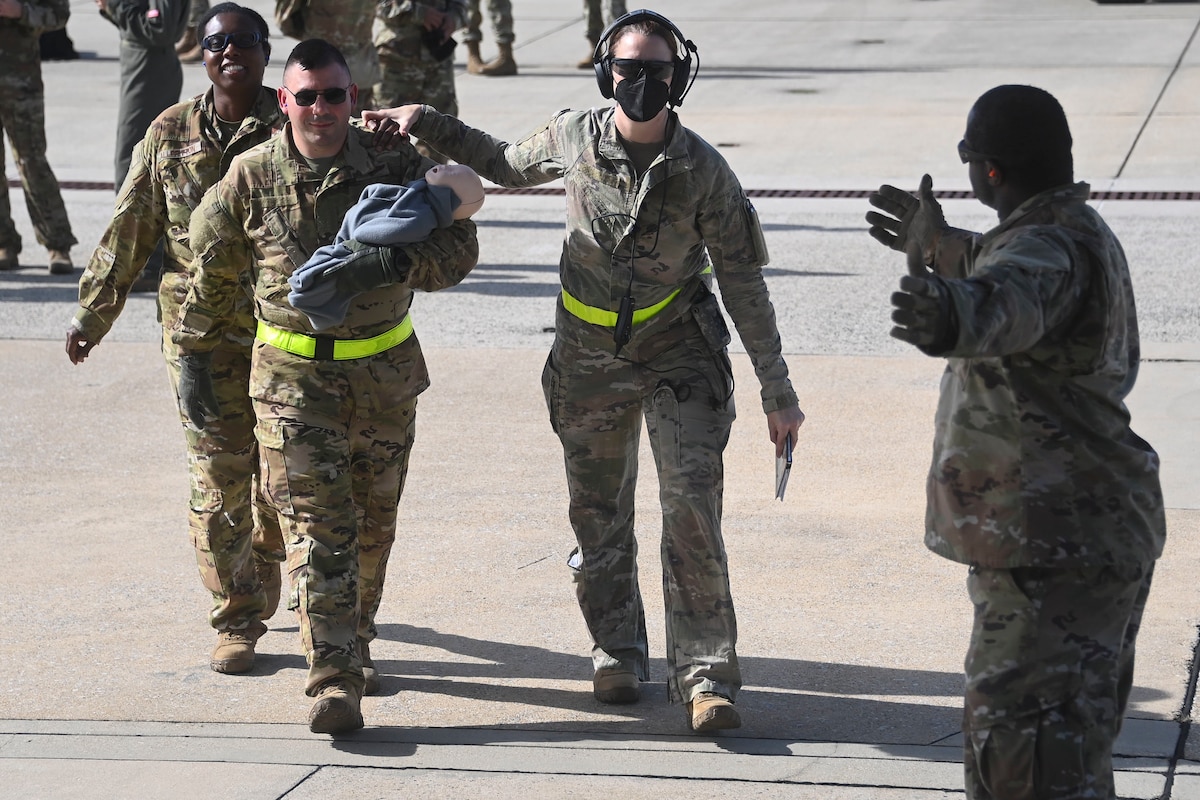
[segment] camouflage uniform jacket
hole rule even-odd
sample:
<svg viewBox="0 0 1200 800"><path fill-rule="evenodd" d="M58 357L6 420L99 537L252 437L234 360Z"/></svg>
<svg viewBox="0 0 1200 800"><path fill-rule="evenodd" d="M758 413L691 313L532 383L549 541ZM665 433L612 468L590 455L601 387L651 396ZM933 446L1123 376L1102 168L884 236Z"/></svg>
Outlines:
<svg viewBox="0 0 1200 800"><path fill-rule="evenodd" d="M356 203L364 187L374 183L404 184L421 177L433 164L408 145L378 154L372 148L373 132L351 127L345 147L322 180L293 146L289 124L280 134L235 159L226 174L205 196L191 222L190 234L194 257L192 282L172 337L183 350L212 350L233 318L239 296L249 288L253 293L256 317L274 327L314 336L309 317L289 304L289 276L306 262L319 247L333 242L347 210ZM394 328L409 311L414 289L430 291L457 284L475 265L478 252L475 224L468 219L434 231L426 240L403 247L412 263L407 280L357 295L342 324L321 332L337 339L368 339ZM334 362L301 357L266 345L272 369L251 374L251 397L296 407L316 407L326 399L335 406L350 386L330 386L331 375L342 374L358 366L395 375L392 396L368 399L377 406L407 401L428 387L428 375L415 334L402 343L370 358Z"/></svg>
<svg viewBox="0 0 1200 800"><path fill-rule="evenodd" d="M221 145L212 91L169 107L154 121L133 154L130 173L117 198L113 218L93 254L80 283L80 307L74 323L90 341L100 341L121 313L132 285L160 238L165 240L164 272L159 290L159 314L165 328L173 327L186 293L192 256L188 237L190 218L206 190L226 172L234 156L264 142L283 126L283 119L274 89L263 87L255 105L226 146ZM249 299L243 296L236 305L235 322L227 328L227 345L247 348L253 336L253 314Z"/></svg>
<svg viewBox="0 0 1200 800"><path fill-rule="evenodd" d="M633 328L631 351L667 332L690 315L690 304L708 278L704 273L711 264L725 306L754 365L765 412L798 405L781 352L781 341L761 269L768 259L756 215L739 182L721 154L671 116L664 151L640 178L617 136L613 108L560 112L539 130L516 144L501 142L427 106L412 131L418 138L501 186L531 186L563 178L567 199L567 233L560 261L560 279L564 290L585 305L615 312L630 285L633 250L632 293L637 308L647 308L667 299L675 290L683 290L663 311ZM597 349L613 348L612 328L590 324L564 312L560 298L557 330Z"/></svg>
<svg viewBox="0 0 1200 800"><path fill-rule="evenodd" d="M1089 187L1082 183L1043 192L1027 201L977 241L965 264L939 266L940 272L964 277L939 280L948 292L957 318L957 337L948 350L932 354L949 358L942 381L929 483L926 546L946 558L987 568L1030 566L1063 568L1150 561L1161 555L1166 533L1156 451L1129 429L1129 414L1123 400L1134 385L1140 358L1134 299L1126 259L1117 238L1087 202Z"/></svg>
<svg viewBox="0 0 1200 800"><path fill-rule="evenodd" d="M303 6L302 16L303 22L302 35L294 38L322 38L344 51L356 49L371 42L377 0L308 0Z"/></svg>
<svg viewBox="0 0 1200 800"><path fill-rule="evenodd" d="M424 17L427 10L431 9L443 12L454 20L456 30L466 26L468 17L468 6L466 0L429 0L423 3L412 0L380 0L376 14L382 25L376 36L375 43L377 47L399 39L405 42L396 46L397 50L423 54L422 58L432 59L421 43L421 37L424 30Z"/></svg>
<svg viewBox="0 0 1200 800"><path fill-rule="evenodd" d="M0 18L0 76L27 74L32 70L40 73L40 60L39 37L42 32L64 28L70 15L70 0L24 0L20 18Z"/></svg>

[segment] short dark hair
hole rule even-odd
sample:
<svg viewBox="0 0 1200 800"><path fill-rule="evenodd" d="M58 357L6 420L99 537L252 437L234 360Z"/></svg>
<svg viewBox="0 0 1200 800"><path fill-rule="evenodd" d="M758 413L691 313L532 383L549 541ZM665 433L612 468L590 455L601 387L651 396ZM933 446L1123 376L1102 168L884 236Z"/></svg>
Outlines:
<svg viewBox="0 0 1200 800"><path fill-rule="evenodd" d="M612 32L607 43L607 56L611 58L616 44L622 37L629 33L634 32L647 36L657 36L665 40L671 48L674 57L678 58L679 44L676 36L667 27L652 19L643 18L621 26Z"/></svg>
<svg viewBox="0 0 1200 800"><path fill-rule="evenodd" d="M314 38L300 42L291 52L284 67L285 71L294 64L298 64L304 71L311 71L324 68L332 64L337 64L343 67L350 75L349 67L342 52L334 45L324 39Z"/></svg>
<svg viewBox="0 0 1200 800"><path fill-rule="evenodd" d="M967 140L973 150L993 157L1000 166L1032 188L1041 189L1073 182L1072 139L1065 113L1059 103L1050 93L1037 87L1018 85L1002 85L987 91L974 103L967 132Z"/></svg>
<svg viewBox="0 0 1200 800"><path fill-rule="evenodd" d="M238 14L250 21L260 35L263 42L267 42L269 38L269 26L263 17L256 10L231 2L223 2L213 6L199 18L195 29L197 41L202 41L204 37L204 31L208 23L217 16L223 14Z"/></svg>

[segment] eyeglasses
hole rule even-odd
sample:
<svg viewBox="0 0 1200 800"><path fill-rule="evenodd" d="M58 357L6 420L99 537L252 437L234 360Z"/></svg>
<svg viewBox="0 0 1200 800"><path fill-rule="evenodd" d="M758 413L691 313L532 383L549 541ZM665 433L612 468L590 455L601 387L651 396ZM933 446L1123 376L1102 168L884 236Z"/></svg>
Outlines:
<svg viewBox="0 0 1200 800"><path fill-rule="evenodd" d="M260 43L264 39L258 31L245 31L228 34L215 34L205 37L200 43L205 50L216 53L223 52L231 41L238 48L243 50L251 48Z"/></svg>
<svg viewBox="0 0 1200 800"><path fill-rule="evenodd" d="M332 105L338 105L344 102L347 98L349 87L342 88L338 87L321 90L314 90L308 89L294 92L284 85L285 90L292 94L298 106L306 107L314 105L318 97L324 97L325 101Z"/></svg>
<svg viewBox="0 0 1200 800"><path fill-rule="evenodd" d="M637 79L644 71L649 79L665 82L673 76L675 64L669 61L629 59L613 58L611 64L613 73L625 79Z"/></svg>
<svg viewBox="0 0 1200 800"><path fill-rule="evenodd" d="M994 156L982 154L970 148L965 138L958 143L957 147L958 153L963 164L972 162L997 161Z"/></svg>

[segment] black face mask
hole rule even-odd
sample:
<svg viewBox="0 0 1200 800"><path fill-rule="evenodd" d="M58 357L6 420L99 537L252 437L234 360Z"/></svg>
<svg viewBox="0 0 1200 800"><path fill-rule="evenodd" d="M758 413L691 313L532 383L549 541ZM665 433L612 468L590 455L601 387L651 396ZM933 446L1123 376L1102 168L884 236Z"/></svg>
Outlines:
<svg viewBox="0 0 1200 800"><path fill-rule="evenodd" d="M656 117L668 103L670 96L670 86L665 82L651 79L643 72L636 80L625 79L616 84L614 91L614 97L626 115L633 121L644 122Z"/></svg>

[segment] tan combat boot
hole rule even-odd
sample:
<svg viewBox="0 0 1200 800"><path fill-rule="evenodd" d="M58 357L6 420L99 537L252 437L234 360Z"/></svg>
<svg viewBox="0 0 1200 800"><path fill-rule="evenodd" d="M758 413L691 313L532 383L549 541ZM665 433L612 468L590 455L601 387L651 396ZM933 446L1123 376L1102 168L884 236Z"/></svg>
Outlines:
<svg viewBox="0 0 1200 800"><path fill-rule="evenodd" d="M194 28L189 27L180 38L175 47L181 63L197 63L202 61L204 52L196 37Z"/></svg>
<svg viewBox="0 0 1200 800"><path fill-rule="evenodd" d="M591 47L588 51L586 56L578 62L577 67L580 69L591 69L594 64L593 58L598 39L593 39L589 37Z"/></svg>
<svg viewBox="0 0 1200 800"><path fill-rule="evenodd" d="M210 666L213 671L226 674L238 674L247 672L253 667L255 659L255 646L258 639L266 632L267 628L262 622L256 620L244 629L226 629L218 632L218 642L211 655Z"/></svg>
<svg viewBox="0 0 1200 800"><path fill-rule="evenodd" d="M348 683L334 680L323 684L317 692L315 701L308 716L310 731L316 733L338 734L360 729L364 726L358 691Z"/></svg>
<svg viewBox="0 0 1200 800"><path fill-rule="evenodd" d="M4 271L15 270L19 268L17 253L13 248L0 248L0 271Z"/></svg>
<svg viewBox="0 0 1200 800"><path fill-rule="evenodd" d="M72 274L74 267L68 251L64 250L49 250L49 263L48 268L49 274L56 275L61 275Z"/></svg>
<svg viewBox="0 0 1200 800"><path fill-rule="evenodd" d="M479 73L486 76L509 76L517 74L517 65L513 56L513 49L511 43L498 44L499 54L497 58L483 66Z"/></svg>
<svg viewBox="0 0 1200 800"><path fill-rule="evenodd" d="M740 717L731 700L719 694L708 692L701 692L688 704L689 726L695 733L706 733L741 727Z"/></svg>
<svg viewBox="0 0 1200 800"><path fill-rule="evenodd" d="M593 690L595 698L600 702L607 704L629 704L637 702L640 698L640 684L637 675L629 671L613 669L600 669L595 674L593 680Z"/></svg>
<svg viewBox="0 0 1200 800"><path fill-rule="evenodd" d="M480 74L485 66L481 58L479 41L466 42L468 56L467 69L470 74Z"/></svg>

